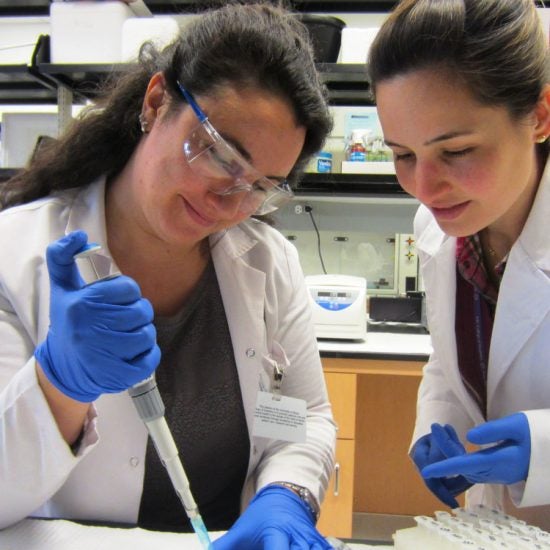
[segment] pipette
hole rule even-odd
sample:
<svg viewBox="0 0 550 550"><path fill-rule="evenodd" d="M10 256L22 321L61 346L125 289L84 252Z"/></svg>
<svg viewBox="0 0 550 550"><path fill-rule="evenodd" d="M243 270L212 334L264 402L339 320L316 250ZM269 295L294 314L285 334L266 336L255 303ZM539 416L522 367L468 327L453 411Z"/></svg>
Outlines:
<svg viewBox="0 0 550 550"><path fill-rule="evenodd" d="M130 388L128 392L132 399L140 417L145 424L161 461L169 474L172 484L183 505L194 530L204 549L211 549L211 543L208 533L190 489L189 482L182 465L175 442L164 416L165 408L153 374L152 376Z"/></svg>
<svg viewBox="0 0 550 550"><path fill-rule="evenodd" d="M162 464L166 469L175 490L182 504L194 530L203 548L208 550L213 547L208 533L190 489L190 485L179 456L178 450L164 415L165 407L158 389L154 375L148 378L128 389L130 395L139 415L146 427ZM93 271L94 280L90 284L113 277L118 275L107 275L103 276L98 271L92 258L101 248L100 244L90 243L74 256L75 259L87 259Z"/></svg>

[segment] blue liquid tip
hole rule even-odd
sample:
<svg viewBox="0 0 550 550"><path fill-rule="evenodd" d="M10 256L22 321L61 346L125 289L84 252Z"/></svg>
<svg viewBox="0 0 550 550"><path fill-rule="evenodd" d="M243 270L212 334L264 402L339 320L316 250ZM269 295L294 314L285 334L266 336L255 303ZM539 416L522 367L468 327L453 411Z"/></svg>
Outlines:
<svg viewBox="0 0 550 550"><path fill-rule="evenodd" d="M193 528L202 546L206 550L212 550L213 548L208 532L204 523L201 516L198 515L190 519Z"/></svg>

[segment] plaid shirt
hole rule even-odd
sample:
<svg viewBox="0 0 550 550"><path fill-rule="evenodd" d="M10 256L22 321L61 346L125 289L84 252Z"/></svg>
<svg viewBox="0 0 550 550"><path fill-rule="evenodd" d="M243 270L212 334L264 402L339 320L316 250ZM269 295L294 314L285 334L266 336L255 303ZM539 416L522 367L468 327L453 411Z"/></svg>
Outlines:
<svg viewBox="0 0 550 550"><path fill-rule="evenodd" d="M483 254L479 234L457 238L456 254L457 278L455 328L457 347L458 364L462 380L471 396L475 400L485 417L486 415L486 401L487 369L491 337L498 292L498 287L489 276L483 258ZM506 258L495 267L495 273L499 283L504 272L506 262ZM480 319L476 320L475 294L476 288L480 295ZM476 330L476 324L480 324L480 330Z"/></svg>
<svg viewBox="0 0 550 550"><path fill-rule="evenodd" d="M478 234L465 237L458 237L456 247L456 258L458 271L462 277L480 291L483 297L490 302L493 306L496 305L498 294L498 287L490 280L483 258L483 254L480 239ZM502 278L505 269L506 257L498 263L494 270L499 282Z"/></svg>

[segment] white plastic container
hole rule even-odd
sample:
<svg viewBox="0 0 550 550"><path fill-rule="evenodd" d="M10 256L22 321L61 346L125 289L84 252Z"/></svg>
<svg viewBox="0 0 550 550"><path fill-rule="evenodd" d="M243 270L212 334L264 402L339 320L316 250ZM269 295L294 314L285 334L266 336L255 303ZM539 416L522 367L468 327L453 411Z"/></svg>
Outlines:
<svg viewBox="0 0 550 550"><path fill-rule="evenodd" d="M55 2L50 5L51 44L51 62L62 64L117 63L122 61L122 30L124 22L135 15L128 5L119 1L80 1L76 2Z"/></svg>
<svg viewBox="0 0 550 550"><path fill-rule="evenodd" d="M367 161L361 162L343 161L341 165L341 173L366 174L395 174L395 166L393 162L389 162Z"/></svg>
<svg viewBox="0 0 550 550"><path fill-rule="evenodd" d="M363 28L355 27L345 27L342 32L339 63L365 63L371 45L379 29L378 27Z"/></svg>
<svg viewBox="0 0 550 550"><path fill-rule="evenodd" d="M125 20L122 27L122 61L132 61L136 60L141 46L145 41L150 41L159 49L161 49L172 41L176 39L180 32L180 28L175 18L168 16L159 16L147 18L133 18Z"/></svg>
<svg viewBox="0 0 550 550"><path fill-rule="evenodd" d="M50 34L50 25L47 17L0 17L0 65L21 64L30 64L33 52L35 48L38 37L42 34Z"/></svg>

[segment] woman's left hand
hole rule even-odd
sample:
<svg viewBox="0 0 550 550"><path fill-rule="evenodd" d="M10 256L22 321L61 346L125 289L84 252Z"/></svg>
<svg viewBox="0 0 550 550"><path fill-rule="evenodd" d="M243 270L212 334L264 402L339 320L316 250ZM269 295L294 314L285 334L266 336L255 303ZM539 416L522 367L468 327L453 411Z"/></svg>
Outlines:
<svg viewBox="0 0 550 550"><path fill-rule="evenodd" d="M291 490L281 486L269 485L260 490L252 500L244 512L227 533L213 543L214 550L240 550L244 548L251 550L328 550L333 548L320 533L316 530L313 515L302 500Z"/></svg>
<svg viewBox="0 0 550 550"><path fill-rule="evenodd" d="M526 480L529 469L531 451L530 430L528 420L525 414L520 412L495 420L484 423L470 430L467 434L467 440L478 445L496 444L476 452L467 453L431 464L422 469L421 473L424 478L437 478L461 475L472 483L482 483L511 484Z"/></svg>

